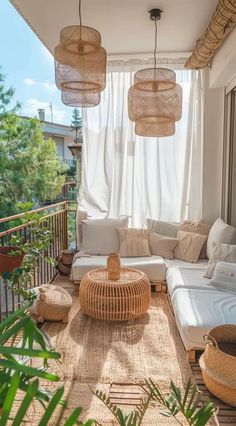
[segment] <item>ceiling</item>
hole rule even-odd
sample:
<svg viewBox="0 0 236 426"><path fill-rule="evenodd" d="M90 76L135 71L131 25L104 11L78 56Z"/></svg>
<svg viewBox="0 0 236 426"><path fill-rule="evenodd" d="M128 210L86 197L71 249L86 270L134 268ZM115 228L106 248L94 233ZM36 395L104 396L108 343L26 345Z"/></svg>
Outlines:
<svg viewBox="0 0 236 426"><path fill-rule="evenodd" d="M216 0L119 0L82 0L82 24L97 28L101 33L103 46L107 51L109 55L124 55L130 54L134 55L149 54L153 51L154 43L154 24L149 19L148 10L157 7L163 10L162 18L158 23L158 52L172 52L176 53L191 52L200 37L206 28L218 1ZM58 42L60 30L66 26L79 23L78 11L78 0L10 0L47 48L52 52Z"/></svg>

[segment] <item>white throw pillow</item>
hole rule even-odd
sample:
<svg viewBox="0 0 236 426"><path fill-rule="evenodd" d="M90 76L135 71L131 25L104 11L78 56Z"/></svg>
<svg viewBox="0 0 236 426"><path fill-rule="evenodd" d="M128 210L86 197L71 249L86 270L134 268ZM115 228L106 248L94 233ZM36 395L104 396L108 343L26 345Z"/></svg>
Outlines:
<svg viewBox="0 0 236 426"><path fill-rule="evenodd" d="M119 237L117 232L117 228L128 228L128 217L123 218L108 218L102 219L86 220L82 221L82 233L83 237L82 244L82 250L88 252L92 255L108 255L113 252L118 253L120 244L119 243Z"/></svg>
<svg viewBox="0 0 236 426"><path fill-rule="evenodd" d="M165 221L155 220L147 218L147 229L158 234L162 236L166 236L174 238L178 235L177 234L179 228L179 224Z"/></svg>
<svg viewBox="0 0 236 426"><path fill-rule="evenodd" d="M193 232L178 231L177 236L178 239L178 243L174 251L174 256L175 258L183 260L187 262L195 263L198 261L202 248L207 237L203 235L192 233Z"/></svg>
<svg viewBox="0 0 236 426"><path fill-rule="evenodd" d="M213 243L213 250L211 258L209 260L207 269L205 273L204 277L208 278L212 278L213 277L217 261L222 261L236 263L236 245L227 244Z"/></svg>
<svg viewBox="0 0 236 426"><path fill-rule="evenodd" d="M213 251L213 243L230 244L236 244L236 229L233 227L227 224L221 219L217 219L212 226L209 233L207 244L207 258L211 258Z"/></svg>
<svg viewBox="0 0 236 426"><path fill-rule="evenodd" d="M210 281L208 284L218 289L229 292L236 293L236 263L231 263L220 261L221 262L217 262L215 269L214 276Z"/></svg>
<svg viewBox="0 0 236 426"><path fill-rule="evenodd" d="M178 242L177 238L173 238L165 236L162 236L156 233L152 233L149 237L149 245L151 253L151 254L156 255L164 257L163 258L172 259L174 258L173 251L175 248Z"/></svg>

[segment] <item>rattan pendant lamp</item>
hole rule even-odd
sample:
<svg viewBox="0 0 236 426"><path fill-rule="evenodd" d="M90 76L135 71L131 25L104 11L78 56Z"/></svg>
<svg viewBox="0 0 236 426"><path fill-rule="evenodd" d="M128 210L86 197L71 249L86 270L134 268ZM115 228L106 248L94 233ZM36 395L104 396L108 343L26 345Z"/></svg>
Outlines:
<svg viewBox="0 0 236 426"><path fill-rule="evenodd" d="M62 102L67 105L77 107L85 107L96 106L100 101L100 92L105 89L106 83L106 51L101 45L101 35L96 29L82 25L81 12L81 0L79 0L79 25L74 25L63 28L60 33L60 41L54 50L55 68L55 78L57 87L62 91Z"/></svg>
<svg viewBox="0 0 236 426"><path fill-rule="evenodd" d="M149 137L155 137L170 136L175 133L175 122L180 120L182 112L182 87L176 83L176 75L173 70L164 68L156 68L157 61L156 57L157 47L157 22L161 17L162 10L153 8L150 12L150 19L155 22L155 37L154 60L154 67L140 70L135 73L133 86L130 87L128 95L128 103L129 117L131 121L135 122L135 133L140 136Z"/></svg>

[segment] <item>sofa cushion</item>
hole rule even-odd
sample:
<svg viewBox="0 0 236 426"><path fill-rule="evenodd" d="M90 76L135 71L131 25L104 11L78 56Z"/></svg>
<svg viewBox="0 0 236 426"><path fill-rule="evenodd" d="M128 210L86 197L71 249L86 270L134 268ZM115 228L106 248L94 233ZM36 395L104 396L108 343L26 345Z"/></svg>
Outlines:
<svg viewBox="0 0 236 426"><path fill-rule="evenodd" d="M149 237L149 243L151 254L156 255L158 255L168 259L172 259L174 258L173 253L173 251L179 241L175 238L167 237L153 232Z"/></svg>
<svg viewBox="0 0 236 426"><path fill-rule="evenodd" d="M204 276L208 278L212 278L214 274L215 268L218 261L223 261L236 263L236 245L227 244L213 243L213 248L211 257L209 260L208 264L207 269Z"/></svg>
<svg viewBox="0 0 236 426"><path fill-rule="evenodd" d="M213 278L209 281L209 285L220 290L236 293L236 263L231 263L219 261L216 265Z"/></svg>
<svg viewBox="0 0 236 426"><path fill-rule="evenodd" d="M121 266L124 266L141 270L142 272L146 273L146 274L151 282L161 282L165 280L166 272L166 266L163 258L156 256L152 256L148 257L126 258L121 258ZM82 279L83 275L90 271L90 270L102 267L106 267L107 261L107 256L89 256L78 257L76 255L72 266L71 279L76 282L78 282Z"/></svg>
<svg viewBox="0 0 236 426"><path fill-rule="evenodd" d="M171 222L156 220L147 218L147 229L151 231L159 234L163 236L166 236L175 238L177 234L179 228L179 224Z"/></svg>
<svg viewBox="0 0 236 426"><path fill-rule="evenodd" d="M122 227L128 227L128 217L123 218L111 218L88 220L82 220L82 233L83 237L82 244L82 249L94 255L107 255L112 252L119 252L119 239L117 231L117 228Z"/></svg>
<svg viewBox="0 0 236 426"><path fill-rule="evenodd" d="M117 229L119 236L120 244L120 248L119 253L120 257L138 257L151 256L149 245L149 231L145 229L127 228L119 228Z"/></svg>
<svg viewBox="0 0 236 426"><path fill-rule="evenodd" d="M210 230L207 242L207 255L210 259L213 253L213 243L232 244L236 244L236 229L233 227L227 224L221 219L220 218L215 221Z"/></svg>
<svg viewBox="0 0 236 426"><path fill-rule="evenodd" d="M178 241L178 243L174 251L174 257L185 261L190 262L196 263L198 260L200 253L205 241L206 241L206 236L201 235L192 233L193 232L178 231L177 235Z"/></svg>
<svg viewBox="0 0 236 426"><path fill-rule="evenodd" d="M203 339L204 333L208 333L215 326L223 324L236 324L236 296L228 293L217 290L210 290L184 289L180 289L175 290L172 297L172 305L177 325L186 350L189 350L198 348L202 349L205 347Z"/></svg>
<svg viewBox="0 0 236 426"><path fill-rule="evenodd" d="M195 268L191 268L169 267L166 273L166 279L168 291L171 298L174 292L177 288L198 289L205 290L209 291L209 285L208 287L209 280L203 277L206 268L202 264L202 267ZM213 286L212 289L213 291Z"/></svg>
<svg viewBox="0 0 236 426"><path fill-rule="evenodd" d="M212 226L212 223L209 223L203 220L197 222L189 221L184 221L180 226L179 230L181 230L187 232L192 232L197 234L204 235L208 237L210 230ZM203 246L199 257L204 259L207 258L207 238Z"/></svg>

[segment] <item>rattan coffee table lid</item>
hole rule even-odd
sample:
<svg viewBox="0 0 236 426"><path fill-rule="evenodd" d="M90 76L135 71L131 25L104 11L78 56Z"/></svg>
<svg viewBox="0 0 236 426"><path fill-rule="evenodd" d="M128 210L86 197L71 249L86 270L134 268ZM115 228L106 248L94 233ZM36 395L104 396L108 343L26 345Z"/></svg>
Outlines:
<svg viewBox="0 0 236 426"><path fill-rule="evenodd" d="M121 285L129 284L133 281L135 282L147 276L141 271L136 269L130 268L123 268L122 266L120 273L120 279L118 280L109 280L108 277L108 272L106 268L101 268L92 270L87 273L88 280L95 281L98 283L104 284L105 281L107 286L107 284L116 285Z"/></svg>

